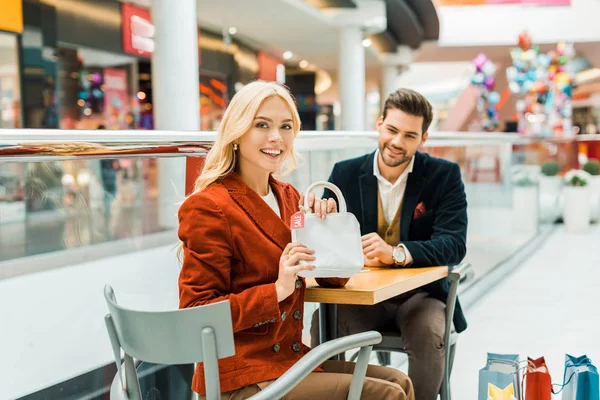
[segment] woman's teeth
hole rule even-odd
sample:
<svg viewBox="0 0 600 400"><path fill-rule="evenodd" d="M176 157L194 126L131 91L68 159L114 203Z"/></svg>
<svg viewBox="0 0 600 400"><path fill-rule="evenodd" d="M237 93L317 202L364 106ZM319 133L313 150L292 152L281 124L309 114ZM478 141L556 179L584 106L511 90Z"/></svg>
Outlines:
<svg viewBox="0 0 600 400"><path fill-rule="evenodd" d="M277 156L281 154L281 151L279 150L261 150L261 152L265 153L265 154L273 156Z"/></svg>

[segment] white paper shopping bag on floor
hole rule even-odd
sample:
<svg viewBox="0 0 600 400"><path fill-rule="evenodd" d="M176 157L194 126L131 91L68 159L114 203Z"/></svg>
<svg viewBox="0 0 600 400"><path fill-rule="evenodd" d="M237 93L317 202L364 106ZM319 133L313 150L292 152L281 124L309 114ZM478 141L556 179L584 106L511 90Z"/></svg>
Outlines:
<svg viewBox="0 0 600 400"><path fill-rule="evenodd" d="M327 278L331 277L348 278L357 273L362 269L364 262L360 226L355 216L348 212L345 200L338 187L328 182L316 182L306 190L304 209L306 213L299 212L292 216L291 226L292 232L292 241L301 243L310 249L314 250L315 262L309 262L317 267L311 271L302 271L298 275L305 278L314 277ZM339 213L328 214L325 221L308 212L308 193L319 187L326 187L335 193L338 199Z"/></svg>

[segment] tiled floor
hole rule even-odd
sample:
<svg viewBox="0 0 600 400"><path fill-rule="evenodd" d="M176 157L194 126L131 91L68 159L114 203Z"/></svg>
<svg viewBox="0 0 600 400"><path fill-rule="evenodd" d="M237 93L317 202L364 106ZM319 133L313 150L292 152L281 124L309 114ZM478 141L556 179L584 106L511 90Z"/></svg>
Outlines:
<svg viewBox="0 0 600 400"><path fill-rule="evenodd" d="M586 354L600 366L600 343L598 336L600 329L600 317L596 311L600 300L599 280L600 276L600 226L595 226L586 236L566 234L564 228L559 226L545 244L512 274L502 281L490 292L467 310L469 328L460 337L452 378L452 391L455 399L477 400L478 371L485 365L486 352L517 353L523 358L545 356L554 383L562 383L564 352L574 355Z"/></svg>

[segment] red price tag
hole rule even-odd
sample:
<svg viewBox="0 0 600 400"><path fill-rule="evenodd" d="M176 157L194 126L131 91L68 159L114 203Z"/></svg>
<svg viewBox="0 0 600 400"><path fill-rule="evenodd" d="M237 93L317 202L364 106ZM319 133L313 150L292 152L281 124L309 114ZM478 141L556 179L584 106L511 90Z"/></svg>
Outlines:
<svg viewBox="0 0 600 400"><path fill-rule="evenodd" d="M293 230L298 229L302 229L304 226L304 213L300 212L296 212L298 213L293 214L291 218L291 229Z"/></svg>

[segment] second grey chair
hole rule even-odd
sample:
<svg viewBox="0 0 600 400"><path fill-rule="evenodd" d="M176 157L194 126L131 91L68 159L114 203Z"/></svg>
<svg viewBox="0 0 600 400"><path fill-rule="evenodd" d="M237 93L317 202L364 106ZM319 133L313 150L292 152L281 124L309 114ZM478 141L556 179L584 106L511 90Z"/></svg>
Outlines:
<svg viewBox="0 0 600 400"><path fill-rule="evenodd" d="M446 304L446 325L444 337L444 343L450 344L445 347L444 372L442 383L440 390L441 400L451 400L450 381L450 376L456 350L456 346L458 335L453 328L453 319L457 296L458 288L460 282L466 282L473 278L473 271L470 264L463 262L452 269L448 275L450 282L450 286ZM382 341L374 346L373 350L377 352L388 353L388 361L389 359L389 352L405 352L405 346L401 333L395 331L382 333ZM355 360L358 355L357 353L350 360Z"/></svg>
<svg viewBox="0 0 600 400"><path fill-rule="evenodd" d="M118 304L112 287L107 285L103 291L110 313L104 317L118 370L111 387L110 394L111 400L143 400L138 379L137 368L143 361L159 364L187 364L202 362L205 374L206 392L206 400L216 400L220 398L218 359L232 356L235 352L230 305L227 301L186 309L167 311L143 311L124 308ZM348 399L356 400L360 398L372 347L381 341L382 337L378 332L370 331L334 340L320 345L312 350L272 384L250 399L255 400L268 400L279 399L289 392L318 366L333 356L352 349L360 348L358 359L351 383ZM120 352L124 352L123 362Z"/></svg>

